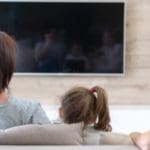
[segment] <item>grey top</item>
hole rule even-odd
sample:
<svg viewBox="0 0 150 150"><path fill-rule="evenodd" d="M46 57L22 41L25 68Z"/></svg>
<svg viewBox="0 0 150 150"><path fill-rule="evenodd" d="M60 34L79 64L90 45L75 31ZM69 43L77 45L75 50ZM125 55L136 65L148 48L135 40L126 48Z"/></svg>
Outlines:
<svg viewBox="0 0 150 150"><path fill-rule="evenodd" d="M28 124L45 124L50 123L50 122L44 111L39 103L32 101L19 99L12 97L10 97L6 103L2 105L0 105L0 129L4 129L9 128L15 126L23 125Z"/></svg>

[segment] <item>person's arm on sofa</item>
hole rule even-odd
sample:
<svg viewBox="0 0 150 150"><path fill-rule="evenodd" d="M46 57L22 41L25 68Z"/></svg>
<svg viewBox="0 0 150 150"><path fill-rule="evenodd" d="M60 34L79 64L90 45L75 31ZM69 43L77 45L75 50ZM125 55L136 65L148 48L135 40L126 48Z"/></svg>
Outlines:
<svg viewBox="0 0 150 150"><path fill-rule="evenodd" d="M143 133L138 132L134 132L130 134L131 137L134 143L142 150L150 150L150 131L147 131Z"/></svg>

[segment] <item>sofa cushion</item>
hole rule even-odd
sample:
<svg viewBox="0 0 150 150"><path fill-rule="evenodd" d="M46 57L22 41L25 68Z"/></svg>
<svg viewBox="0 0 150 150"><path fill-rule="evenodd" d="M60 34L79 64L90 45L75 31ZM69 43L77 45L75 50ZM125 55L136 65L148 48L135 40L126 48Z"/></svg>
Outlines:
<svg viewBox="0 0 150 150"><path fill-rule="evenodd" d="M87 145L82 146L78 145L79 146L71 146L73 145L67 146L68 145L62 146L29 146L25 145L27 146L24 146L20 145L22 146L16 145L18 146L12 145L14 146L0 146L0 149L5 150L139 150L136 146L128 145L118 145L114 146L113 144L113 146L109 145L110 146L103 145L99 146L95 145L96 146L91 145L93 146L90 145L86 146Z"/></svg>
<svg viewBox="0 0 150 150"><path fill-rule="evenodd" d="M83 133L83 138L85 146L86 145L133 145L133 143L130 137L131 136L129 136L125 134L119 133L107 132L103 132L96 130L92 128L86 128Z"/></svg>
<svg viewBox="0 0 150 150"><path fill-rule="evenodd" d="M0 130L0 144L3 145L32 145L36 144L41 145L78 145L83 143L82 136L82 125L80 124L70 124L72 125L64 124L49 124L45 125L25 125L11 128L4 130Z"/></svg>
<svg viewBox="0 0 150 150"><path fill-rule="evenodd" d="M105 132L101 132L100 135L100 144L104 145L108 144L106 145L133 145L132 139L131 139L129 135L124 134L120 133Z"/></svg>

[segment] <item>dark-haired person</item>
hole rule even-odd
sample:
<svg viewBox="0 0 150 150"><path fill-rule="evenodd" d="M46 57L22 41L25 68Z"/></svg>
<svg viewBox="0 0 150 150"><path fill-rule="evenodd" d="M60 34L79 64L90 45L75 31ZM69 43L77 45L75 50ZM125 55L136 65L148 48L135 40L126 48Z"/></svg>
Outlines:
<svg viewBox="0 0 150 150"><path fill-rule="evenodd" d="M0 32L0 129L5 129L10 127L22 125L27 124L36 124L40 123L41 124L48 123L50 122L40 104L33 101L21 100L10 96L7 91L8 91L8 87L13 74L15 68L16 50L16 43L14 39L10 36L4 32Z"/></svg>

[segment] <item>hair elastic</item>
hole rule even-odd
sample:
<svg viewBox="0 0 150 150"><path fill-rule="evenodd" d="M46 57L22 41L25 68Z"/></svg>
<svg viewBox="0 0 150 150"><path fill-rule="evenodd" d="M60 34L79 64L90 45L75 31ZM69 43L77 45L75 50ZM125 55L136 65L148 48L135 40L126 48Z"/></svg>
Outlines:
<svg viewBox="0 0 150 150"><path fill-rule="evenodd" d="M95 88L91 88L88 90L90 94L94 94L92 93L96 92Z"/></svg>

